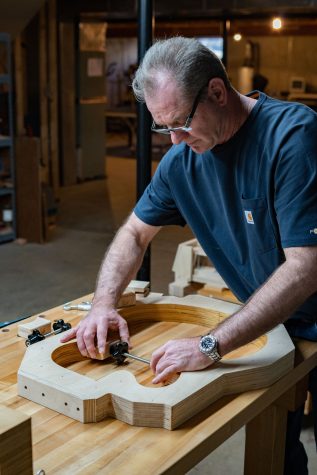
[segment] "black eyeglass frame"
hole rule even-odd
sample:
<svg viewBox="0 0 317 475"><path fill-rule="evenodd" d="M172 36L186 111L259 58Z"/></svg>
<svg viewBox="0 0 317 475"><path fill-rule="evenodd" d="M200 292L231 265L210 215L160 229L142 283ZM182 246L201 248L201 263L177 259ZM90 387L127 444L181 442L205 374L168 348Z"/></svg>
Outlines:
<svg viewBox="0 0 317 475"><path fill-rule="evenodd" d="M151 128L151 131L163 134L170 135L172 131L173 132L183 131L184 132L188 132L192 130L190 126L192 121L198 105L203 91L206 86L203 86L199 91L194 101L192 109L185 122L185 125L180 127L163 127L157 126L157 125L154 120L153 120Z"/></svg>

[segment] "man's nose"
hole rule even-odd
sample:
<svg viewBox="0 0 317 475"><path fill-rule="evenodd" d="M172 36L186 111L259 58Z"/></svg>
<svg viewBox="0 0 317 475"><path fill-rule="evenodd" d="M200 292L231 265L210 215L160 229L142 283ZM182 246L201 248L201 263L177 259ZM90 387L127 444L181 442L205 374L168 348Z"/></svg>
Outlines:
<svg viewBox="0 0 317 475"><path fill-rule="evenodd" d="M170 135L171 137L171 142L175 145L179 144L180 143L184 140L186 133L187 132L181 131L174 132L172 131Z"/></svg>

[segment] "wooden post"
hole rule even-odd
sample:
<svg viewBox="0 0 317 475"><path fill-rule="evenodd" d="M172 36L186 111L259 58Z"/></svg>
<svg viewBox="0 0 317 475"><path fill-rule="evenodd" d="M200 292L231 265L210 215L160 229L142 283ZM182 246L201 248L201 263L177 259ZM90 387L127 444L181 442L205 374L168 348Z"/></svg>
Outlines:
<svg viewBox="0 0 317 475"><path fill-rule="evenodd" d="M42 182L49 184L49 140L48 117L48 93L47 54L47 15L46 4L41 9L39 15L39 84L40 88L39 92L40 112L40 134L41 162L42 166L41 168Z"/></svg>
<svg viewBox="0 0 317 475"><path fill-rule="evenodd" d="M77 183L76 139L75 108L75 64L74 23L60 23L60 57L61 79L60 83L61 105L61 150L62 156L61 165L63 186Z"/></svg>
<svg viewBox="0 0 317 475"><path fill-rule="evenodd" d="M284 458L286 434L287 416L288 408L278 405L271 405L253 419L246 425L245 460L245 466L244 475L282 475L284 472Z"/></svg>
<svg viewBox="0 0 317 475"><path fill-rule="evenodd" d="M48 19L49 41L48 49L49 57L49 81L50 97L49 110L50 146L51 175L52 185L54 192L55 198L59 198L59 187L60 183L59 176L58 130L58 97L57 64L58 60L57 53L57 36L56 13L56 0L49 0L48 5Z"/></svg>
<svg viewBox="0 0 317 475"><path fill-rule="evenodd" d="M16 99L15 103L16 117L16 132L19 137L25 134L24 123L24 99L23 76L23 59L21 41L21 37L20 35L15 38L14 44L14 53L15 75L15 95Z"/></svg>
<svg viewBox="0 0 317 475"><path fill-rule="evenodd" d="M32 466L32 450L31 427L31 418L19 412L4 406L0 406L0 471L1 475L32 475L33 471Z"/></svg>
<svg viewBox="0 0 317 475"><path fill-rule="evenodd" d="M40 167L40 142L38 138L34 137L18 137L15 142L17 197L17 227L18 237L24 238L31 242L43 243L43 235L43 224L41 198Z"/></svg>

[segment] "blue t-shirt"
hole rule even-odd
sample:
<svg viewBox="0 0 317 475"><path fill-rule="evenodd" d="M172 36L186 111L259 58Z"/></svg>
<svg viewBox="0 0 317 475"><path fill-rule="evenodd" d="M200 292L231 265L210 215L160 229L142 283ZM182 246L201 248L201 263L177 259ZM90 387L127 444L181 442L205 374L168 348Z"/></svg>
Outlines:
<svg viewBox="0 0 317 475"><path fill-rule="evenodd" d="M172 147L163 158L151 182L134 209L137 216L147 224L158 226L170 224L189 225L208 256L229 287L241 301L246 301L285 259L283 248L301 246L317 245L317 114L302 104L278 101L260 93L257 102L245 123L230 140L202 154L195 153L184 143ZM317 315L317 293L300 309L309 315Z"/></svg>

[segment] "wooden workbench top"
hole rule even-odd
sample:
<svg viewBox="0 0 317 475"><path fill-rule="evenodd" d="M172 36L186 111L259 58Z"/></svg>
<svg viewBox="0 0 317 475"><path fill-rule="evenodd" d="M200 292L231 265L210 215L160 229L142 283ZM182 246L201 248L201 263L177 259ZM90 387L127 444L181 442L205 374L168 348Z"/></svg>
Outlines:
<svg viewBox="0 0 317 475"><path fill-rule="evenodd" d="M161 473L180 474L187 471L244 425L275 401L317 364L317 343L299 341L297 345L297 365L293 370L270 387L241 394L224 397L173 431L163 429L134 427L113 419L108 419L97 423L83 424L30 401L17 396L16 374L25 350L25 344L22 338L17 337L17 323L0 330L0 403L14 409L18 409L32 418L32 427L34 472L43 468L47 474L86 474L107 473L137 474L144 473L148 475ZM78 322L80 313L76 311L64 312L61 306L43 313L49 319L63 318L73 324ZM77 300L78 303L89 298L87 296Z"/></svg>

